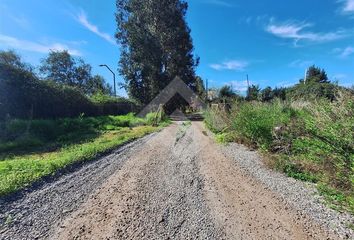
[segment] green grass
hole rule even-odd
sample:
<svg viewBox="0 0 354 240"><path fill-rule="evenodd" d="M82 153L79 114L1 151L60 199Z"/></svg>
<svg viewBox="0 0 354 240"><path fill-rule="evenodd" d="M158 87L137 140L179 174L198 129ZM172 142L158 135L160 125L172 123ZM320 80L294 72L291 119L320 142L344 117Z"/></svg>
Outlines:
<svg viewBox="0 0 354 240"><path fill-rule="evenodd" d="M265 156L270 156L268 161L270 166L282 171L291 177L304 181L317 183L320 193L325 197L329 204L348 211L354 214L354 96L343 93L337 101L331 102L325 99L319 99L309 102L305 101L289 102L274 101L270 103L250 102L243 102L234 104L231 113L226 116L210 109L205 116L206 125L216 133L217 142L235 141L261 150Z"/></svg>
<svg viewBox="0 0 354 240"><path fill-rule="evenodd" d="M131 127L143 125L148 125L147 120L138 118L131 114L120 116L110 116L69 118L54 120L35 120L31 121L14 119L6 122L0 122L0 160L4 155L9 154L27 153L29 151L40 151L44 149L46 151L50 148L55 150L57 148L68 145L87 141L88 140L96 138L102 131L107 131L118 130L124 127Z"/></svg>
<svg viewBox="0 0 354 240"><path fill-rule="evenodd" d="M323 195L327 202L330 208L334 209L341 212L345 211L349 212L354 213L354 196L347 194L345 194L333 188L323 184L319 184L318 187L319 192Z"/></svg>
<svg viewBox="0 0 354 240"><path fill-rule="evenodd" d="M1 152L0 157L0 197L19 190L46 176L53 175L59 170L75 163L92 160L101 154L109 151L120 145L158 130L162 127L168 125L168 121L160 122L160 126L154 126L148 125L148 120L138 118L131 114L123 116L111 116L92 118L62 119L56 120L35 120L30 123L30 130L26 129L29 123L23 120L13 120L5 124L1 137L0 148Z"/></svg>

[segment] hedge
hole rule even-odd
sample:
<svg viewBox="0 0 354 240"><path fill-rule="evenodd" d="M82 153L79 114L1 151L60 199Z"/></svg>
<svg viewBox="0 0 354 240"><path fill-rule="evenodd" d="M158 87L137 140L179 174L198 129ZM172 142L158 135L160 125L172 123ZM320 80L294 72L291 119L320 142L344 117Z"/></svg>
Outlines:
<svg viewBox="0 0 354 240"><path fill-rule="evenodd" d="M31 72L6 65L0 64L0 119L11 118L29 119L27 118L40 119L74 117L79 116L83 114L87 116L114 115L122 115L131 112L135 112L138 110L136 104L126 99L120 98L107 98L103 101L95 101L83 94L80 90L73 87L48 81L40 80Z"/></svg>

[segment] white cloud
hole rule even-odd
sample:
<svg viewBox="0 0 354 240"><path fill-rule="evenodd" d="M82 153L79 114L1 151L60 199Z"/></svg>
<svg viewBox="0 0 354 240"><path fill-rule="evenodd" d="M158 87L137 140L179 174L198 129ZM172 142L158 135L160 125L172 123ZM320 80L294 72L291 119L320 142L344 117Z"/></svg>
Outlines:
<svg viewBox="0 0 354 240"><path fill-rule="evenodd" d="M234 5L228 2L229 1L221 0L206 0L203 2L210 4L211 4L227 7L233 7Z"/></svg>
<svg viewBox="0 0 354 240"><path fill-rule="evenodd" d="M354 47L349 46L345 48L335 48L330 52L334 54L335 54L340 58L346 58L353 54L354 54Z"/></svg>
<svg viewBox="0 0 354 240"><path fill-rule="evenodd" d="M297 59L299 60L295 60L289 64L289 67L298 68L304 68L309 67L309 66L314 64L314 62L309 60L303 60Z"/></svg>
<svg viewBox="0 0 354 240"><path fill-rule="evenodd" d="M278 82L276 85L276 87L281 87L285 88L293 86L298 83L298 80L294 79L293 81L286 81Z"/></svg>
<svg viewBox="0 0 354 240"><path fill-rule="evenodd" d="M249 64L248 62L244 61L234 60L230 60L232 61L226 61L220 64L211 64L210 67L214 69L219 71L222 70L230 70L241 71L245 70L245 69Z"/></svg>
<svg viewBox="0 0 354 240"><path fill-rule="evenodd" d="M344 38L348 36L347 32L343 30L340 30L332 32L315 32L303 30L312 26L313 25L305 22L301 23L288 22L279 24L271 22L266 28L266 31L280 38L290 39L294 40L294 44L301 40L312 42L327 42L336 40Z"/></svg>
<svg viewBox="0 0 354 240"><path fill-rule="evenodd" d="M243 80L245 81L233 81L229 84L232 86L233 90L240 92L246 92L248 89L248 85L247 80ZM251 86L251 83L250 84Z"/></svg>
<svg viewBox="0 0 354 240"><path fill-rule="evenodd" d="M107 33L100 31L97 26L89 22L86 14L82 9L79 14L76 17L76 18L79 23L90 31L94 33L108 42L115 45L116 43L112 36Z"/></svg>
<svg viewBox="0 0 354 240"><path fill-rule="evenodd" d="M343 13L354 13L354 0L343 0L340 2L344 2L344 4L342 10Z"/></svg>
<svg viewBox="0 0 354 240"><path fill-rule="evenodd" d="M341 52L340 57L345 58L353 54L354 54L354 48L352 47L348 47L344 49L343 48L342 54Z"/></svg>
<svg viewBox="0 0 354 240"><path fill-rule="evenodd" d="M61 51L66 50L71 54L75 56L80 56L82 55L79 50L69 48L69 47L64 44L59 43L45 44L30 41L17 39L17 38L5 35L0 34L0 47L2 48L4 47L18 49L35 52L43 53L47 53L52 50L55 51Z"/></svg>

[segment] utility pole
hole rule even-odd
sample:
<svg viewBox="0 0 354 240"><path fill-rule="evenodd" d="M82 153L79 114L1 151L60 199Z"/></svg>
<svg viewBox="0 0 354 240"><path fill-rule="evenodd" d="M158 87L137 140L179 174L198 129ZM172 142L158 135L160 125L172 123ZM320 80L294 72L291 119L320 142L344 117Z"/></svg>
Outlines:
<svg viewBox="0 0 354 240"><path fill-rule="evenodd" d="M250 87L249 78L248 74L246 75L247 81L247 88L248 86L247 91L247 97L249 95Z"/></svg>
<svg viewBox="0 0 354 240"><path fill-rule="evenodd" d="M310 68L306 68L305 71L304 84L306 85L307 78L308 70Z"/></svg>
<svg viewBox="0 0 354 240"><path fill-rule="evenodd" d="M115 74L106 64L102 64L98 66L102 67L106 67L113 75L114 89L114 96L117 97L116 88L116 83Z"/></svg>
<svg viewBox="0 0 354 240"><path fill-rule="evenodd" d="M206 79L206 100L205 100L207 103L208 99L208 79Z"/></svg>

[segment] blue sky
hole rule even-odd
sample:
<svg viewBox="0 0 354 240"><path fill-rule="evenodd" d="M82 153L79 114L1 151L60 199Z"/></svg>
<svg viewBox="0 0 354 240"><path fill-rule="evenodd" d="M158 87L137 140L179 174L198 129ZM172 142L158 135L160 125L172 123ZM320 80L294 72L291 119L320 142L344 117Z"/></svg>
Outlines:
<svg viewBox="0 0 354 240"><path fill-rule="evenodd" d="M243 1L239 0L190 0L187 20L192 32L196 55L200 56L201 63L197 70L198 74L209 81L210 86L219 87L226 84L232 85L235 90L244 91L246 87L246 74L248 74L252 83L262 86L288 86L295 83L302 78L307 67L314 64L326 69L329 77L343 85L350 86L354 84L354 0L289 0L285 1L271 0L264 1L254 0ZM61 1L53 0L0 0L0 50L13 49L22 55L25 61L37 66L50 49L58 50L67 49L74 55L81 57L93 66L93 72L103 75L110 84L112 77L106 69L99 68L98 65L104 63L116 70L119 57L119 47L115 42L114 35L116 27L114 16L115 8L115 0L65 0ZM117 81L123 81L120 75ZM119 94L125 95L122 89Z"/></svg>

